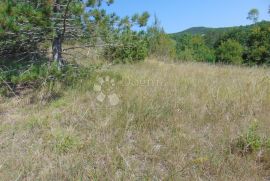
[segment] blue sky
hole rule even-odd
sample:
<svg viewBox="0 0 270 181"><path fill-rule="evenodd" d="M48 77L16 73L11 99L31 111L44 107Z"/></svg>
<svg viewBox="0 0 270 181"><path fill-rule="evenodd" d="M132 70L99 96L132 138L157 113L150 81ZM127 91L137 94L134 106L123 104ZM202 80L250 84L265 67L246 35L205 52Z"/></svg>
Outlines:
<svg viewBox="0 0 270 181"><path fill-rule="evenodd" d="M165 30L167 33L171 33L181 31L188 28L196 26L217 27L223 27L243 25L250 24L250 22L246 19L248 11L253 8L259 9L260 13L260 20L270 20L270 16L267 14L268 8L270 4L270 0L166 0L115 0L115 3L109 7L104 8L109 12L115 12L121 17L134 14L138 12L148 11L152 16L149 23L153 22L153 15L156 14Z"/></svg>

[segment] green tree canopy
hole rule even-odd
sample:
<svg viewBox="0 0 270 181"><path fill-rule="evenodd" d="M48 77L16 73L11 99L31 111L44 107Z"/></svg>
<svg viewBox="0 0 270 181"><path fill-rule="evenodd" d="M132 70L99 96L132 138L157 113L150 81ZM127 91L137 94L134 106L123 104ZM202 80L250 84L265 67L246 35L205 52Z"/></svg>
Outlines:
<svg viewBox="0 0 270 181"><path fill-rule="evenodd" d="M125 29L130 29L132 26L137 25L141 27L146 25L149 15L146 11L142 15L136 14L132 18L126 17L121 19L114 14L107 14L105 10L101 8L104 3L108 5L112 4L113 0L40 0L27 1L21 0L3 0L0 4L0 55L5 56L8 54L30 54L40 49L39 43L51 42L52 48L52 59L61 65L64 63L62 55L62 43L66 40L83 39L89 43L90 39L98 39L102 38L106 41L112 40L112 37L108 39L107 35L114 36L114 34Z"/></svg>
<svg viewBox="0 0 270 181"><path fill-rule="evenodd" d="M167 35L163 29L160 22L156 16L155 15L155 19L154 24L147 29L148 45L149 50L149 54L154 57L164 61L167 61L167 59L175 59L176 55L176 42Z"/></svg>
<svg viewBox="0 0 270 181"><path fill-rule="evenodd" d="M257 23L259 18L259 14L260 14L258 9L254 8L250 10L248 14L247 19L252 21L253 23Z"/></svg>
<svg viewBox="0 0 270 181"><path fill-rule="evenodd" d="M229 39L226 41L222 42L220 46L218 47L217 52L217 57L219 62L229 63L236 64L241 64L243 61L242 57L243 51L244 50L241 44L235 40Z"/></svg>

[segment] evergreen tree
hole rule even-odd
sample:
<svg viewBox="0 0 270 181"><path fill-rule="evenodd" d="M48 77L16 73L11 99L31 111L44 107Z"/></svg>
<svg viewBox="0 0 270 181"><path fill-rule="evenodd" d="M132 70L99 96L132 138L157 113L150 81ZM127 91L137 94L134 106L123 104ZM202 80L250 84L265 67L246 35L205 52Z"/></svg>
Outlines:
<svg viewBox="0 0 270 181"><path fill-rule="evenodd" d="M51 16L50 12L51 6L50 1L27 1L3 0L0 4L0 56L13 56L17 54L17 52L21 56L26 54L30 54L36 51L39 43L47 39L47 35L51 32L51 23L48 17Z"/></svg>
<svg viewBox="0 0 270 181"><path fill-rule="evenodd" d="M249 11L247 19L250 20L255 24L258 22L259 16L259 10L255 8L253 9L252 9Z"/></svg>
<svg viewBox="0 0 270 181"><path fill-rule="evenodd" d="M161 59L164 61L166 61L166 59L174 59L176 56L176 42L167 35L161 25L160 21L158 20L157 16L155 16L155 20L153 25L152 26L148 28L147 32L148 40L148 47L150 55L155 56L155 58Z"/></svg>
<svg viewBox="0 0 270 181"><path fill-rule="evenodd" d="M65 40L88 38L87 41L94 37L102 37L101 32L109 34L113 32L117 32L116 27L119 28L123 27L130 28L134 25L137 25L141 27L146 25L149 14L145 12L141 15L136 15L132 17L132 22L129 17L120 20L115 14L106 15L106 11L99 8L105 3L108 5L112 4L114 0L35 0L31 1L17 0L4 0L0 4L0 56L6 56L7 54L24 53L22 54L30 53L39 49L39 43L49 40L51 41L52 49L52 59L61 67L64 63L62 55L62 45ZM117 26L114 25L118 22Z"/></svg>

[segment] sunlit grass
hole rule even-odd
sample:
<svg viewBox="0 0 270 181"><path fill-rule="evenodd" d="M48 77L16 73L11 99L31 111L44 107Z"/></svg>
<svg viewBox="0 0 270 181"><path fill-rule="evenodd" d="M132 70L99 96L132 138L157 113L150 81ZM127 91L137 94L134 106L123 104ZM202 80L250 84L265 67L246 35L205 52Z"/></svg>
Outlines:
<svg viewBox="0 0 270 181"><path fill-rule="evenodd" d="M267 146L263 146L258 150L243 154L242 150L236 146L235 142L249 131L250 126L256 121L258 125L256 134L266 140L270 137L269 129L270 105L270 69L211 65L190 63L176 64L166 64L152 60L133 65L120 65L112 66L109 73L105 70L97 73L96 78L91 80L74 89L63 90L62 97L44 104L37 101L32 104L27 101L32 95L26 96L23 100L11 99L5 100L0 106L1 121L0 132L0 178L4 180L128 180L258 180L266 179L270 173L270 154ZM96 99L98 92L93 91L93 86L99 77L107 77L115 80L115 85L110 93L115 93L119 98L120 102L115 106L109 105L108 96L102 103Z"/></svg>

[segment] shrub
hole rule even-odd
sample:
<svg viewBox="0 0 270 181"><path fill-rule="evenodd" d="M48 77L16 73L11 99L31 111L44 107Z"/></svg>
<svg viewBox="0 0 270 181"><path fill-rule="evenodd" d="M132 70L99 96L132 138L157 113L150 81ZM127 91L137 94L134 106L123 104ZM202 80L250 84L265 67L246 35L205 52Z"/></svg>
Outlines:
<svg viewBox="0 0 270 181"><path fill-rule="evenodd" d="M123 32L119 38L118 42L114 45L112 45L105 47L104 51L104 55L105 59L111 62L119 63L123 63L140 61L145 59L148 53L147 42L145 37L143 33L139 33L128 31L124 32Z"/></svg>
<svg viewBox="0 0 270 181"><path fill-rule="evenodd" d="M200 46L195 50L194 55L195 60L203 62L215 62L215 58L216 59L214 51L209 48L206 45L202 45Z"/></svg>
<svg viewBox="0 0 270 181"><path fill-rule="evenodd" d="M152 47L152 51L151 54L158 58L163 60L166 59L175 59L176 55L176 42L168 37L166 34L161 34L156 38L158 39L154 49Z"/></svg>
<svg viewBox="0 0 270 181"><path fill-rule="evenodd" d="M239 64L241 64L243 61L242 57L243 53L243 49L242 45L238 42L234 40L230 39L226 41L221 43L222 44L218 47L216 52L218 61L226 63Z"/></svg>
<svg viewBox="0 0 270 181"><path fill-rule="evenodd" d="M251 153L267 148L265 149L269 149L270 144L269 139L264 138L259 135L258 132L258 123L256 119L250 126L247 132L239 137L236 142L236 148L243 154Z"/></svg>
<svg viewBox="0 0 270 181"><path fill-rule="evenodd" d="M249 145L252 150L256 150L256 151L260 149L262 146L262 142L263 142L261 137L259 136L257 132L258 126L257 122L255 122L249 127L246 137L246 141L247 145Z"/></svg>
<svg viewBox="0 0 270 181"><path fill-rule="evenodd" d="M154 57L162 60L169 59L175 59L176 57L176 41L175 41L168 36L164 31L162 27L160 27L160 26L157 19L156 18L156 22L152 27L148 28L147 32L148 40L148 44L149 54Z"/></svg>
<svg viewBox="0 0 270 181"><path fill-rule="evenodd" d="M187 48L183 51L180 51L178 54L178 59L186 61L191 61L208 62L215 62L215 56L214 51L207 47L208 46L202 45L196 48Z"/></svg>
<svg viewBox="0 0 270 181"><path fill-rule="evenodd" d="M186 49L182 51L180 51L178 52L177 57L179 60L184 61L194 61L194 50L192 49Z"/></svg>

